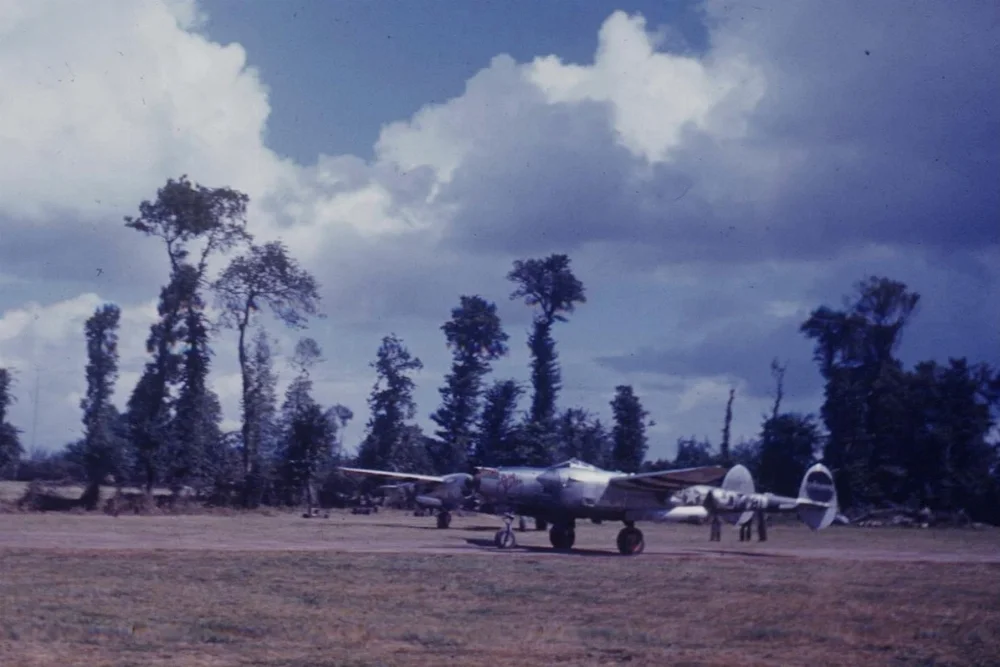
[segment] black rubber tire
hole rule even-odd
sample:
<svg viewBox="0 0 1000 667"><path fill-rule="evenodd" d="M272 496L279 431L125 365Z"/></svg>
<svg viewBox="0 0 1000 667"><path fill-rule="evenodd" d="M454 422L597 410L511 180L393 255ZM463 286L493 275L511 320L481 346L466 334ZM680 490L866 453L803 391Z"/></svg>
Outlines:
<svg viewBox="0 0 1000 667"><path fill-rule="evenodd" d="M501 549L508 549L516 546L516 539L513 530L503 529L499 529L495 535L494 541L496 546Z"/></svg>
<svg viewBox="0 0 1000 667"><path fill-rule="evenodd" d="M641 531L635 528L625 528L620 531L617 540L617 544L619 552L624 555L636 555L641 554L644 549L644 537Z"/></svg>
<svg viewBox="0 0 1000 667"><path fill-rule="evenodd" d="M570 527L553 526L550 531L550 542L555 550L571 550L575 541L575 530Z"/></svg>

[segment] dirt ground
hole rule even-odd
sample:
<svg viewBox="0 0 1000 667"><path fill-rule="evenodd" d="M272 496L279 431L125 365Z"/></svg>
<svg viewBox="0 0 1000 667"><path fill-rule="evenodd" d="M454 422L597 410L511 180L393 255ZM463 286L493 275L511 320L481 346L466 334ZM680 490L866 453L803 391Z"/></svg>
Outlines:
<svg viewBox="0 0 1000 667"><path fill-rule="evenodd" d="M614 543L620 524L578 522L576 544L572 554L552 553L547 532L535 530L531 520L525 532L516 531L517 548L502 551L493 547L493 535L502 524L500 518L484 515L455 516L449 529L436 529L434 517L415 517L403 511L384 510L370 515L353 515L346 511L333 511L329 518L304 518L294 513L215 515L108 516L101 514L16 513L0 515L0 548L92 550L325 551L335 553L479 554L506 557L527 554L566 558L583 555L618 555ZM707 526L641 524L647 546L640 559L686 555L742 557L759 556L875 561L958 562L1000 563L1000 529L955 530L834 527L814 533L798 523L770 527L767 542L739 543L736 528L725 526L721 542L710 543Z"/></svg>
<svg viewBox="0 0 1000 667"><path fill-rule="evenodd" d="M636 557L621 557L614 548L618 525L580 522L573 553L553 553L544 531L517 532L518 548L502 551L491 545L500 519L487 516L455 516L450 529L437 530L434 519L385 510L366 516L341 511L324 520L290 513L217 515L109 516L98 514L0 514L0 667L98 667L256 665L271 667L372 667L388 665L510 667L529 665L805 665L1000 666L1000 531L832 528L816 534L799 525L773 525L767 542L739 543L736 529L726 528L721 544L708 542L708 526L644 525L647 551Z"/></svg>

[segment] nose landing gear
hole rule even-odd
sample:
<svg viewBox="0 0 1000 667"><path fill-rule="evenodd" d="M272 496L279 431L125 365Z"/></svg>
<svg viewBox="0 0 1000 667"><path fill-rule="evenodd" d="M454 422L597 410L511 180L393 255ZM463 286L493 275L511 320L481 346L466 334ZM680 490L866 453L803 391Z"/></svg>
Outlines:
<svg viewBox="0 0 1000 667"><path fill-rule="evenodd" d="M496 546L501 549L509 549L516 546L516 539L512 524L515 515L507 514L504 517L505 527L497 531L494 540Z"/></svg>

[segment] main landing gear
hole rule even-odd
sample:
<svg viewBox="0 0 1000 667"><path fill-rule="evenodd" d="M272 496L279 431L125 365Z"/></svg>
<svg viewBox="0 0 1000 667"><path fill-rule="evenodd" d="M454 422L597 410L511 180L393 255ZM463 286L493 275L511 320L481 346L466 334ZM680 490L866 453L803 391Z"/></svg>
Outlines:
<svg viewBox="0 0 1000 667"><path fill-rule="evenodd" d="M624 555L639 555L644 549L644 537L642 532L634 526L634 522L630 521L625 521L625 527L619 533L617 539L617 544L619 552Z"/></svg>
<svg viewBox="0 0 1000 667"><path fill-rule="evenodd" d="M437 514L437 528L441 529L445 529L449 528L451 521L451 513L447 511L443 511Z"/></svg>
<svg viewBox="0 0 1000 667"><path fill-rule="evenodd" d="M570 550L575 542L575 523L571 521L568 523L554 523L550 530L550 541L554 549L559 550Z"/></svg>
<svg viewBox="0 0 1000 667"><path fill-rule="evenodd" d="M633 521L625 521L625 526L619 533L617 539L617 546L620 553L629 556L641 554L644 549L644 537L642 531L636 528ZM549 530L550 541L553 548L559 551L566 551L571 550L575 542L575 520L555 522ZM509 549L516 546L515 532L512 524L515 518L514 514L508 514L503 517L505 526L496 532L494 539L495 546L502 549Z"/></svg>

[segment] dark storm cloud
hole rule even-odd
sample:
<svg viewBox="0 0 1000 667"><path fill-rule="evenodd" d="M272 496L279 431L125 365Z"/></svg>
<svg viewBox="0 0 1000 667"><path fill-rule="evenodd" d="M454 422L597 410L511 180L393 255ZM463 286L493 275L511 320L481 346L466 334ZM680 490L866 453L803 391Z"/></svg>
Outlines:
<svg viewBox="0 0 1000 667"><path fill-rule="evenodd" d="M625 261L831 259L856 246L872 242L906 247L975 248L1000 242L1000 117L996 111L1000 97L997 9L986 4L918 5L887 3L774 4L751 17L713 8L715 57L745 53L766 78L764 98L748 118L748 135L734 142L691 130L671 159L648 170L616 142L608 108L596 103L543 104L526 92L518 115L484 119L484 141L445 190L445 200L461 205L451 229L453 243L485 252L573 251L588 242L621 243Z"/></svg>
<svg viewBox="0 0 1000 667"><path fill-rule="evenodd" d="M143 300L157 293L159 285L167 275L168 263L162 244L122 225L116 230L105 221L94 223L81 220L72 225L32 225L0 217L0 274L15 276L27 284L26 293L18 295L18 300L3 306L12 306L26 299L52 300L61 289L66 286L66 296L75 296L82 291L114 292L116 297L130 301Z"/></svg>
<svg viewBox="0 0 1000 667"><path fill-rule="evenodd" d="M626 149L617 145L609 130L610 122L608 107L599 103L545 105L535 95L531 102L520 107L521 113L505 117L481 136L475 148L443 192L442 203L460 205L460 212L450 227L451 242L466 249L519 254L552 252L593 240L614 240L629 232L627 226L619 230L612 224L619 215L634 219L634 212L621 209L625 198L623 177L632 167L632 160Z"/></svg>
<svg viewBox="0 0 1000 667"><path fill-rule="evenodd" d="M789 399L816 397L823 383L812 357L813 343L798 331L811 310L823 306L841 309L845 298L854 298L856 282L871 274L899 280L921 296L919 306L902 335L898 353L907 367L925 359L946 363L949 357L964 357L973 362L1000 364L1000 315L995 306L1000 300L1000 252L980 259L968 253L945 261L928 253L895 253L872 253L810 269L805 266L785 274L786 286L778 287L776 277L761 285L761 294L726 287L738 283L736 268L716 276L722 287L701 289L682 302L678 317L683 327L695 331L686 340L666 346L642 345L633 353L597 357L597 363L624 374L657 374L676 379L718 375L746 380L751 396L770 396L774 386L769 367L773 357L788 365L784 384ZM767 314L767 303L794 294L799 297L797 314L779 318Z"/></svg>
<svg viewBox="0 0 1000 667"><path fill-rule="evenodd" d="M902 336L899 355L908 365L931 358L944 363L950 357L965 357L972 361L984 361L1000 365L1000 312L995 305L1000 302L1000 251L985 253L961 252L948 255L930 251L921 253L898 253L893 256L859 256L839 263L820 275L808 291L810 306L826 305L836 308L842 307L842 297L853 297L855 283L867 275L879 275L903 282L921 297L917 309Z"/></svg>
<svg viewBox="0 0 1000 667"><path fill-rule="evenodd" d="M821 381L811 358L812 344L798 332L796 323L766 329L747 322L733 321L709 332L691 347L643 348L632 354L598 357L596 362L615 371L627 374L640 373L683 377L726 376L746 380L750 396L765 397L773 394L774 384L770 371L771 360L776 358L787 366L785 381L785 393L792 399L812 396L822 389Z"/></svg>

